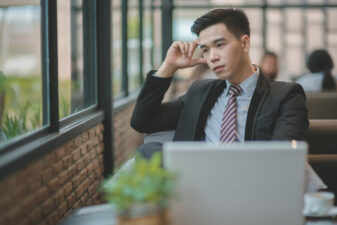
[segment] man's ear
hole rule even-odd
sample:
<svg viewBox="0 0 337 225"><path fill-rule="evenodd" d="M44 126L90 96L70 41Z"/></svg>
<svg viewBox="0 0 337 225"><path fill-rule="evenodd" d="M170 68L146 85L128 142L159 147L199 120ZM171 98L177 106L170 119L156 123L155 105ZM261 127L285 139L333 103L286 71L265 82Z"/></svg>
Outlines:
<svg viewBox="0 0 337 225"><path fill-rule="evenodd" d="M250 48L250 37L247 35L243 35L240 39L242 47L245 53L248 53Z"/></svg>

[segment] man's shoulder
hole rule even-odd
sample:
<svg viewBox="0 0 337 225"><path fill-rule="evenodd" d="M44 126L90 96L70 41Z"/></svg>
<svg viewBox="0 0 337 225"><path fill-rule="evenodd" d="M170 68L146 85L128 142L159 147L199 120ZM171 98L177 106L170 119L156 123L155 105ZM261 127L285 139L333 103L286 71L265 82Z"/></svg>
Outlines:
<svg viewBox="0 0 337 225"><path fill-rule="evenodd" d="M270 84L270 88L271 92L282 93L295 92L304 93L302 86L297 83L293 82L277 81L276 81L268 83Z"/></svg>
<svg viewBox="0 0 337 225"><path fill-rule="evenodd" d="M192 89L207 88L211 85L218 84L216 83L222 82L221 80L217 79L203 79L201 80L197 80L192 83L189 88L190 89Z"/></svg>

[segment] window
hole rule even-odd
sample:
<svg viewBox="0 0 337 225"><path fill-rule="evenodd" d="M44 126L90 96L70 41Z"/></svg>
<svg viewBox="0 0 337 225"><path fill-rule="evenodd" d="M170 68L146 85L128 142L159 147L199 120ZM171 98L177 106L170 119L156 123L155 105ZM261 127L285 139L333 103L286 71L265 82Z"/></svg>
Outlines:
<svg viewBox="0 0 337 225"><path fill-rule="evenodd" d="M112 1L112 36L112 55L113 77L112 82L113 80L113 94L116 98L122 95L122 32L122 25L121 18L122 20L121 9L121 4L120 0L116 0Z"/></svg>
<svg viewBox="0 0 337 225"><path fill-rule="evenodd" d="M59 100L59 115L60 119L68 116L96 103L95 82L87 84L88 78L94 74L85 73L84 54L85 49L84 46L88 47L90 43L84 43L84 25L83 4L82 0L59 0L57 5L58 9L57 11L58 21L58 66ZM93 66L94 62L89 62L85 66ZM87 96L87 93L95 93L91 96Z"/></svg>
<svg viewBox="0 0 337 225"><path fill-rule="evenodd" d="M42 87L41 52L41 20L40 5L37 4L31 5L24 4L12 6L5 3L0 3L0 145L15 137L20 136L26 133L37 129L47 124L47 119L43 124Z"/></svg>
<svg viewBox="0 0 337 225"><path fill-rule="evenodd" d="M127 28L127 32L128 38L127 42L128 52L128 84L129 92L135 91L140 85L140 60L139 53L140 49L139 36L139 26L140 20L138 10L139 5L138 4L138 0L128 0L128 9L127 16L128 14Z"/></svg>

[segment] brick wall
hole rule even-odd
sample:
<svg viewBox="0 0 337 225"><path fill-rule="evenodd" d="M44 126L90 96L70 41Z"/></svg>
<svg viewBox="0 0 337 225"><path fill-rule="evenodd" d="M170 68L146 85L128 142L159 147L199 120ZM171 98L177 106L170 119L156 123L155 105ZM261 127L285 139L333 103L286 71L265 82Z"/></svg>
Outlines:
<svg viewBox="0 0 337 225"><path fill-rule="evenodd" d="M124 162L131 156L132 156L136 149L143 143L144 139L144 135L137 132L130 127L130 120L134 107L134 103L114 115L114 145L115 153L114 151L115 163L115 169L121 166L123 162Z"/></svg>
<svg viewBox="0 0 337 225"><path fill-rule="evenodd" d="M104 147L103 140L103 125L100 124L84 133L48 154L37 159L21 169L0 180L0 225L29 225L43 225L45 224L52 225L56 224L71 212L75 208L100 203L99 193L97 191L97 187L103 179L103 151Z"/></svg>

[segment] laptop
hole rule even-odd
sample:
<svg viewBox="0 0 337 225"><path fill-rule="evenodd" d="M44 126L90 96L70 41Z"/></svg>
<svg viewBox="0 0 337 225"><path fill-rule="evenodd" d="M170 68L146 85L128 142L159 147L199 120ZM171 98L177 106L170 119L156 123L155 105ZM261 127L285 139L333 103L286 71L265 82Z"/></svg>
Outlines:
<svg viewBox="0 0 337 225"><path fill-rule="evenodd" d="M175 170L179 175L176 191L179 199L173 200L170 209L172 217L172 225L301 225L305 222L302 214L303 204L303 198L305 187L305 174L306 156L308 147L305 142L291 141L293 142L254 142L238 143L227 145L219 145L201 142L176 142L166 143L163 148L164 167Z"/></svg>

